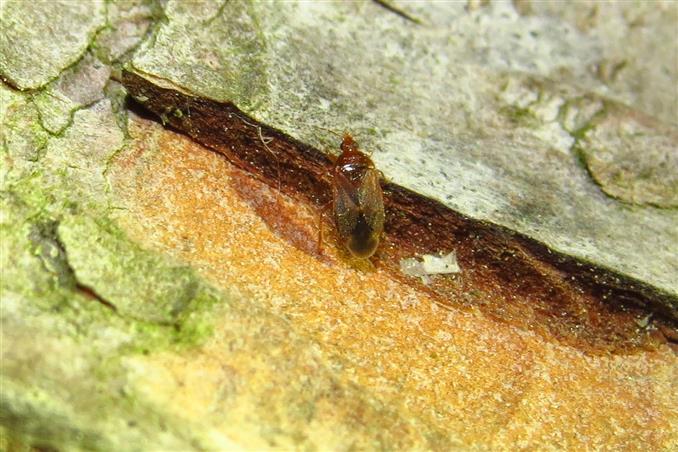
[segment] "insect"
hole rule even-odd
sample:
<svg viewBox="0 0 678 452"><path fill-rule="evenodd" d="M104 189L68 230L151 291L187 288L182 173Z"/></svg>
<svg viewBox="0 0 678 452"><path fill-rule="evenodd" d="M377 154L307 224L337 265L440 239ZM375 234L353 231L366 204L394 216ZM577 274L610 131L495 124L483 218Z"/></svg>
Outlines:
<svg viewBox="0 0 678 452"><path fill-rule="evenodd" d="M338 234L343 243L353 256L364 259L368 258L374 254L378 246L381 235L383 231L385 218L382 189L379 180L379 172L370 158L359 150L358 146L350 134L344 133L340 148L342 152L334 163L331 173L333 215Z"/></svg>

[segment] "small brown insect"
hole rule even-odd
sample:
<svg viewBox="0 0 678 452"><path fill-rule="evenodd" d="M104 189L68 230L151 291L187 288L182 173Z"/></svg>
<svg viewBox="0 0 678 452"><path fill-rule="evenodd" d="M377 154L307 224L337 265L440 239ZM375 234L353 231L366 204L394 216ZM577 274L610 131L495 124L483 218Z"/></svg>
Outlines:
<svg viewBox="0 0 678 452"><path fill-rule="evenodd" d="M384 225L385 216L384 212L383 195L379 179L379 172L370 158L358 149L358 145L349 133L345 133L340 147L342 153L335 162L332 170L333 214L335 223L339 236L352 255L358 258L366 259L373 255L377 249Z"/></svg>

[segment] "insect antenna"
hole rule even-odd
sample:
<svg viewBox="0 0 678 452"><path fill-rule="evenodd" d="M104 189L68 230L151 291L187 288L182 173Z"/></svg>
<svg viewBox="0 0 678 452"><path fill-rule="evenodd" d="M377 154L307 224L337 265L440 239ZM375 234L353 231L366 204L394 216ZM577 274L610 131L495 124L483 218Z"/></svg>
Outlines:
<svg viewBox="0 0 678 452"><path fill-rule="evenodd" d="M325 131L330 133L336 136L341 139L343 139L344 135L348 132L344 131L342 135L334 130L320 126L315 125L311 125L317 129Z"/></svg>
<svg viewBox="0 0 678 452"><path fill-rule="evenodd" d="M258 125L257 130L260 139L262 143L266 149L274 158L276 162L276 167L278 183L278 191L281 192L281 177L280 164L279 160L276 155L273 151L268 145L273 139L273 137L264 137L262 134L262 128Z"/></svg>
<svg viewBox="0 0 678 452"><path fill-rule="evenodd" d="M331 129L320 126L314 125L312 126L315 127L315 128L329 132L333 134L338 137L342 137L342 135Z"/></svg>

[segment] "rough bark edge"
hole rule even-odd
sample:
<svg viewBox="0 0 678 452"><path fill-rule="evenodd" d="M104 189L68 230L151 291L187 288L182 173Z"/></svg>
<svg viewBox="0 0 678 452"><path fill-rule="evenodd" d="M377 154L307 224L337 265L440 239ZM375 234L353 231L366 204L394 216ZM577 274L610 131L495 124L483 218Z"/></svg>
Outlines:
<svg viewBox="0 0 678 452"><path fill-rule="evenodd" d="M441 305L479 309L486 314L540 333L590 353L610 352L627 353L650 348L668 342L675 346L678 340L678 298L646 283L558 252L531 238L498 225L466 217L436 201L422 196L391 182L382 181L387 217L383 242L373 260L374 264L386 269L399 279L433 296ZM333 162L327 155L275 129L258 122L241 111L233 104L193 96L178 89L165 88L138 74L124 70L121 81L139 105L158 116L162 122L221 155L274 188L319 208L329 202L330 182L327 176ZM459 276L439 276L429 285L401 273L399 264L400 258L455 250L463 273Z"/></svg>

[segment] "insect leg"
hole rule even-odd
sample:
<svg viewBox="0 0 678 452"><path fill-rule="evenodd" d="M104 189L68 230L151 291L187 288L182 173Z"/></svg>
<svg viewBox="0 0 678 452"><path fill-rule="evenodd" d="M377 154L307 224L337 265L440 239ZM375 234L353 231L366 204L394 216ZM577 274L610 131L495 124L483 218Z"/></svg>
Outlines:
<svg viewBox="0 0 678 452"><path fill-rule="evenodd" d="M322 254L323 232L323 216L326 212L328 208L332 203L331 200L324 205L320 208L318 218L318 244L317 251L320 256Z"/></svg>

